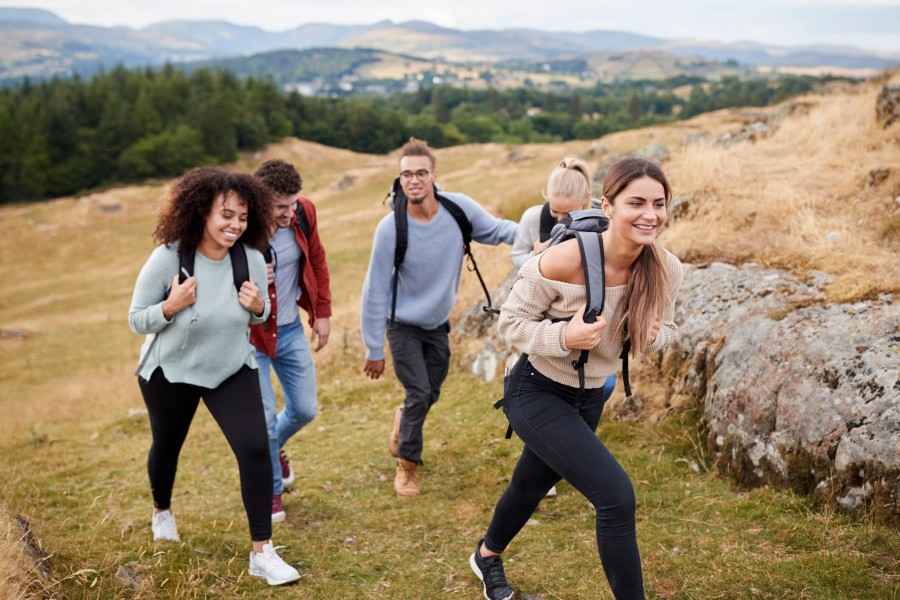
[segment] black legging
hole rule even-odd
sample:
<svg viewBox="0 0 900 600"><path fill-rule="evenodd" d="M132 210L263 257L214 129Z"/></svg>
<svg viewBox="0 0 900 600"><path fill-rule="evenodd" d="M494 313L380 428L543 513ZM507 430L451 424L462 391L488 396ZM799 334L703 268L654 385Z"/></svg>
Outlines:
<svg viewBox="0 0 900 600"><path fill-rule="evenodd" d="M169 509L179 454L201 397L224 434L238 461L242 497L253 541L268 541L271 537L272 469L269 453L264 411L260 394L258 375L256 371L245 366L213 389L182 383L170 383L165 377L161 368L155 369L149 381L137 378L148 410L153 442L148 455L148 470L155 507L161 510Z"/></svg>
<svg viewBox="0 0 900 600"><path fill-rule="evenodd" d="M501 553L527 522L548 490L563 478L585 495L595 508L598 551L610 586L617 600L644 599L640 558L636 539L634 491L627 474L594 433L603 409L602 388L584 390L579 398L579 389L554 382L537 371L523 355L510 374L503 407L513 428L526 444L509 484L497 505L485 538L485 547L494 552Z"/></svg>

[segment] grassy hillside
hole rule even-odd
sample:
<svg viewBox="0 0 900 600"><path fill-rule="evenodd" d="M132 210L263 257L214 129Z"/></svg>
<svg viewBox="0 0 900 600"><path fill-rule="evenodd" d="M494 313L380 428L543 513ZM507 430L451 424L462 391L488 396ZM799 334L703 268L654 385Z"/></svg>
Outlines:
<svg viewBox="0 0 900 600"><path fill-rule="evenodd" d="M399 502L390 489L393 467L384 447L392 409L400 400L401 388L392 377L374 384L361 376L362 351L358 331L359 293L375 224L386 211L380 202L396 170L395 158L339 150L288 139L236 164L246 170L273 156L296 162L303 174L307 193L316 201L332 274L335 316L331 343L319 356L321 416L287 445L298 472L298 489L285 497L289 520L274 530L283 555L306 574L296 586L273 592L246 575L247 538L233 457L207 411L200 409L183 452L174 500L184 543L153 546L148 525L151 506L145 468L150 433L133 373L140 340L128 331L125 318L135 275L152 247L150 235L166 182L114 189L78 198L0 208L0 275L6 283L0 290L0 471L0 502L10 514L25 513L51 555L51 591L65 598L220 598L389 599L477 598L481 592L465 561L510 473L522 443L502 440L503 418L489 406L499 395L498 385L480 383L457 362L426 428L424 495ZM875 87L806 98L770 137L725 148L712 142L723 133L737 130L766 111L722 111L662 128L624 132L593 142L527 146L471 145L439 151L438 174L444 188L467 192L498 213L513 218L537 200L546 175L561 155L579 154L596 163L654 142L668 145L673 157L665 164L677 194L691 199L688 215L664 233L664 244L689 261L752 260L805 273L813 269L834 273L833 299L852 299L900 289L897 228L898 172L872 189L865 184L870 168L900 164L900 147L872 122ZM900 597L900 532L871 518L853 519L812 507L807 499L767 488L742 492L710 472L690 410L660 423L603 423L599 435L630 472L638 497L638 532L650 598L879 599ZM517 588L543 599L610 598L594 549L592 510L570 486L562 485L558 499L545 502L509 551L506 570ZM498 283L508 270L508 248L476 248L486 279ZM465 273L457 312L480 296L477 280ZM15 552L8 536L0 539L0 579ZM683 143L702 132L710 142Z"/></svg>

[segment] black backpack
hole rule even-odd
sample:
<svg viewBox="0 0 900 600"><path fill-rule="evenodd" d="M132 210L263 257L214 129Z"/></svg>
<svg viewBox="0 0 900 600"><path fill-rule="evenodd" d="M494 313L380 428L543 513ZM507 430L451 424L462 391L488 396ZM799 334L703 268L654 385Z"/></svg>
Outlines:
<svg viewBox="0 0 900 600"><path fill-rule="evenodd" d="M539 241L544 242L550 239L553 229L559 222L551 215L549 202L545 202L542 207L540 215L539 228ZM591 208L596 209L601 209L600 203L593 199L591 203Z"/></svg>
<svg viewBox="0 0 900 600"><path fill-rule="evenodd" d="M395 317L398 286L399 270L404 260L408 246L408 226L407 199L401 187L399 178L395 178L389 197L392 203L395 225L395 238L394 269L392 279L392 293L390 321L395 323ZM463 250L469 262L468 269L476 273L486 298L486 305L483 310L491 314L499 314L499 310L493 308L490 293L481 275L471 250L472 225L465 213L458 205L440 193L435 185L434 193L437 200L451 215L459 228L463 239Z"/></svg>
<svg viewBox="0 0 900 600"><path fill-rule="evenodd" d="M249 280L249 271L248 262L244 245L238 241L229 250L235 289L239 292L243 283ZM185 254L179 250L179 283L183 283L188 277L194 274L195 253ZM168 296L170 289L164 295Z"/></svg>

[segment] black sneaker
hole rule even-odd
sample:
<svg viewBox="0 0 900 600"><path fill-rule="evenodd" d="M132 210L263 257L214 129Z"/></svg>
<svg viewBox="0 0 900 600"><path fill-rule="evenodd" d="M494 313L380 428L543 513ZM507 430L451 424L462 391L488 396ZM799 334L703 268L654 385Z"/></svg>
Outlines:
<svg viewBox="0 0 900 600"><path fill-rule="evenodd" d="M472 570L483 583L483 592L486 600L512 600L514 592L508 583L505 575L501 556L481 557L480 550L483 540L479 540L474 553L470 556L469 563Z"/></svg>

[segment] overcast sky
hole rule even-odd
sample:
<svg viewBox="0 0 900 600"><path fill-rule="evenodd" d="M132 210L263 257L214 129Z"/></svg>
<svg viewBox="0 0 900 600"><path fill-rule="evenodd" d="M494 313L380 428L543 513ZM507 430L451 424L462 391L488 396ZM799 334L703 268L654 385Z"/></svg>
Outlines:
<svg viewBox="0 0 900 600"><path fill-rule="evenodd" d="M900 52L900 0L870 0L859 2L848 0L746 0L739 2L688 0L536 0L529 2L518 0L421 0L414 2L395 0L362 1L358 0L266 0L253 4L240 0L136 0L129 2L118 0L32 0L27 6L45 8L72 22L103 25L123 25L138 27L157 21L173 19L212 19L257 26L272 30L287 29L306 22L369 23L383 19L401 20L420 19L451 27L466 29L527 27L562 30L617 29L665 37L728 41L747 40L790 45L820 43L856 46L883 51ZM25 6L22 2L0 1L0 6Z"/></svg>

